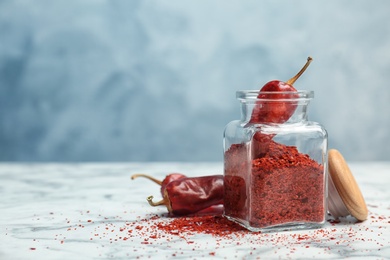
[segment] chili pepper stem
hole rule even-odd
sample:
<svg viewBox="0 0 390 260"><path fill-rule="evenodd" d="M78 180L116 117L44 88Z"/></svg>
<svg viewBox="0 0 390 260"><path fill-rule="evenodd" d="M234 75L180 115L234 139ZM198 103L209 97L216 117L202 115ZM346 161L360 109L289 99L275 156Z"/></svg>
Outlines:
<svg viewBox="0 0 390 260"><path fill-rule="evenodd" d="M147 196L147 200L150 205L154 207L156 206L167 205L167 200L163 199L163 200L157 202L153 202L153 198L154 198L153 196L149 196L148 198Z"/></svg>
<svg viewBox="0 0 390 260"><path fill-rule="evenodd" d="M162 181L159 180L149 175L144 174L140 173L138 174L133 174L131 177L132 181L133 180L139 177L143 177L148 179L152 181L161 186L162 185Z"/></svg>
<svg viewBox="0 0 390 260"><path fill-rule="evenodd" d="M310 64L313 59L309 56L307 59L307 61L303 68L292 78L287 81L286 83L290 85L293 85L298 78L302 75Z"/></svg>

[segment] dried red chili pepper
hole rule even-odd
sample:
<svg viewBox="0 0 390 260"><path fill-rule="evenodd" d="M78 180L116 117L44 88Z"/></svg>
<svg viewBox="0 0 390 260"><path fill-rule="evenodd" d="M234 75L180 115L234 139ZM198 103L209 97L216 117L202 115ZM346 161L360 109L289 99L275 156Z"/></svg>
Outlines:
<svg viewBox="0 0 390 260"><path fill-rule="evenodd" d="M297 91L293 86L295 82L305 71L310 64L313 59L309 56L306 63L303 67L297 74L286 82L278 80L274 80L267 83L261 88L259 93L257 97L258 100L252 112L250 123L283 123L289 120L289 119L294 113L297 107L297 103L295 99L298 98Z"/></svg>
<svg viewBox="0 0 390 260"><path fill-rule="evenodd" d="M141 174L135 174L131 176L131 179L134 180L135 178L142 177L146 178L152 181L161 186L161 195L164 196L164 192L167 185L168 184L173 181L176 180L187 177L187 176L184 175L180 173L171 173L169 174L161 181L149 175L143 174L139 173Z"/></svg>
<svg viewBox="0 0 390 260"><path fill-rule="evenodd" d="M153 196L149 196L147 200L151 206L156 206L165 205L171 215L187 215L195 213L215 205L223 204L224 189L223 182L223 175L211 175L213 176L191 177L183 178L172 181L167 184L164 191L163 199L157 202L153 202Z"/></svg>

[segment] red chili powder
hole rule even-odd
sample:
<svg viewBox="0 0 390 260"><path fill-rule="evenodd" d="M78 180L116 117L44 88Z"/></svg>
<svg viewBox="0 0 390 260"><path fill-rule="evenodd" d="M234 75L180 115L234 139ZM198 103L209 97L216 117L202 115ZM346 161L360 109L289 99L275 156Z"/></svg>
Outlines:
<svg viewBox="0 0 390 260"><path fill-rule="evenodd" d="M228 246L233 246L243 244L249 245L253 248L247 253L250 254L257 249L267 246L273 248L275 255L280 248L290 248L292 253L296 250L295 246L308 248L312 244L317 247L325 240L331 246L321 247L324 253L330 252L337 253L338 245L342 244L352 250L360 250L354 246L356 241L363 241L371 248L372 252L379 250L386 246L384 236L389 217L372 213L373 217L369 218L367 226L349 226L345 223L352 224L356 222L346 222L338 228L334 228L335 222L328 220L332 225L327 228L307 231L307 233L283 233L256 233L249 231L237 224L224 218L221 214L220 208L210 209L200 215L197 213L193 216L170 218L168 214L156 215L139 215L135 217L134 213L107 217L99 215L95 220L79 229L79 222L86 221L83 216L80 220L73 222L66 217L64 224L69 236L65 236L61 233L56 235L54 239L65 245L67 237L78 238L85 236L86 228L90 229L90 239L97 242L102 241L103 248L106 243L126 243L130 246L128 256L133 252L138 254L137 258L145 257L141 251L148 252L154 248L175 248L172 244L179 240L185 241L192 250L205 250L200 240L199 233L214 237L215 245L210 252L205 252L205 256L218 256L218 250L223 250ZM366 238L366 232L378 232L378 238ZM379 224L384 227L382 233L375 228ZM180 256L184 252L176 251L175 255ZM30 250L40 249L32 246ZM284 255L289 259L289 253ZM131 222L124 219L131 218Z"/></svg>
<svg viewBox="0 0 390 260"><path fill-rule="evenodd" d="M284 145L271 141L267 145L267 149L262 152L261 156L251 160L248 155L255 155L247 144L234 144L225 154L225 195L224 199L225 215L248 222L250 226L259 228L283 224L302 222L318 223L323 221L325 216L324 199L324 167L305 154L299 153L296 147Z"/></svg>
<svg viewBox="0 0 390 260"><path fill-rule="evenodd" d="M198 216L184 217L175 218L171 221L169 223L165 222L156 222L155 227L159 230L174 235L183 234L183 232L197 233L201 233L210 234L214 236L226 236L239 231L246 231L246 229L239 225L227 219L220 215L215 216L207 215L202 216Z"/></svg>

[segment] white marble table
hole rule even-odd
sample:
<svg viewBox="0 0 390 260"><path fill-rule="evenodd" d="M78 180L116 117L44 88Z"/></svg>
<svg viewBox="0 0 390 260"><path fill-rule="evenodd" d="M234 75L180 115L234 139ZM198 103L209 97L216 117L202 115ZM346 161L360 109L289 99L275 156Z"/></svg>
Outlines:
<svg viewBox="0 0 390 260"><path fill-rule="evenodd" d="M222 173L222 163L155 163L99 164L0 164L0 259L127 259L134 258L141 259L154 258L198 259L202 258L219 259L338 259L346 257L364 259L390 259L390 163L351 163L350 166L361 188L369 209L369 220L356 224L351 217L336 223L327 222L323 229L258 234L239 231L224 237L195 233L170 234L159 230L152 224L159 223L166 223L172 220L166 216L164 207L153 208L148 205L145 199L148 195L159 195L159 187L155 184L142 179L131 181L129 177L133 173L150 173L161 179L169 172L183 172L190 176L208 175Z"/></svg>

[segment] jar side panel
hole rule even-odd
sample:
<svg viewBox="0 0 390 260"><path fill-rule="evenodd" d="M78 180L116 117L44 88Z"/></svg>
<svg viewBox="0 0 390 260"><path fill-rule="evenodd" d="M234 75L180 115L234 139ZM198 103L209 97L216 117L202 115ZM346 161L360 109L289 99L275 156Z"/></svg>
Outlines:
<svg viewBox="0 0 390 260"><path fill-rule="evenodd" d="M264 156L254 157L251 166L251 181L249 186L250 202L250 208L249 225L251 229L278 228L284 226L299 225L304 226L319 225L325 222L326 214L326 198L327 194L326 171L327 138L326 131L319 125L298 124L285 127L264 127L257 129L256 135L272 136L272 140L259 139L253 138L252 147L267 146ZM261 144L255 144L260 140Z"/></svg>
<svg viewBox="0 0 390 260"><path fill-rule="evenodd" d="M248 220L248 180L250 172L250 165L251 161L250 154L250 147L248 144L247 139L251 137L247 129L241 126L240 121L234 121L225 128L224 137L224 215L230 219L239 223L246 223Z"/></svg>

